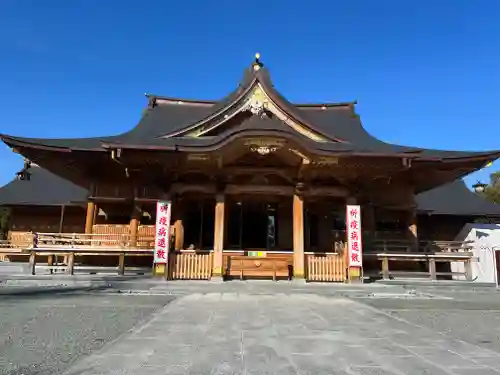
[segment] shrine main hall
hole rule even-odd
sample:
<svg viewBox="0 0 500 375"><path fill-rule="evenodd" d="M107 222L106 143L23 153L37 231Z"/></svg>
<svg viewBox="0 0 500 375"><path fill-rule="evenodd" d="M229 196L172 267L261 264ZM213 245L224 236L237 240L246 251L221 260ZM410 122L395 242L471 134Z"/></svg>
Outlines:
<svg viewBox="0 0 500 375"><path fill-rule="evenodd" d="M257 54L234 91L218 101L188 99L147 95L147 105L138 124L123 134L89 138L25 138L1 134L2 141L26 159L25 166L18 174L18 178L0 189L0 205L11 208L10 240L20 233L81 236L106 238L109 246L112 236L126 236L126 248L152 250L154 245L156 202L165 200L172 201L172 253L205 255L204 277L240 275L243 269L258 276L265 258L276 260L265 273L280 269L291 277L307 279L315 258L331 258L340 281L348 276L345 254L346 232L346 205L361 206L364 257L395 240L407 251L419 252L428 241L452 241L464 224L483 216L500 217L500 208L483 200L468 190L461 179L500 157L498 150L479 152L435 150L387 143L366 132L356 111L356 102L302 104L289 102L273 85L269 71ZM364 259L365 270L377 267Z"/></svg>

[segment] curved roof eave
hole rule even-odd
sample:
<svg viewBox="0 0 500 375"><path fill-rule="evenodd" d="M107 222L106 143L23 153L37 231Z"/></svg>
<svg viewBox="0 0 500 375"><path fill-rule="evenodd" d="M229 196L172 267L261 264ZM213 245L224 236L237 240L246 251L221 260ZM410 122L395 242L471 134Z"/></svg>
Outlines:
<svg viewBox="0 0 500 375"><path fill-rule="evenodd" d="M95 137L93 138L70 138L52 139L34 138L16 137L4 134L0 134L0 139L7 145L12 148L21 147L60 152L85 151L104 151L101 146L101 143L106 137L102 138ZM109 139L115 137L107 137Z"/></svg>

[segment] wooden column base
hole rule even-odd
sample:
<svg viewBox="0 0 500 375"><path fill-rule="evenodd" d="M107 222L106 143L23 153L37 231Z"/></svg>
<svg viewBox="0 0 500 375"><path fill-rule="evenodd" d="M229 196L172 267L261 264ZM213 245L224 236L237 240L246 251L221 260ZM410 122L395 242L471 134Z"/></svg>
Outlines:
<svg viewBox="0 0 500 375"><path fill-rule="evenodd" d="M349 267L348 272L348 279L350 283L361 283L362 281L362 268L360 267Z"/></svg>
<svg viewBox="0 0 500 375"><path fill-rule="evenodd" d="M222 277L223 275L223 267L214 267L212 270L212 276L215 277Z"/></svg>
<svg viewBox="0 0 500 375"><path fill-rule="evenodd" d="M166 266L166 264L155 264L153 268L153 276L165 276Z"/></svg>
<svg viewBox="0 0 500 375"><path fill-rule="evenodd" d="M293 278L298 279L305 279L305 273L304 269L296 269L294 266L293 271Z"/></svg>

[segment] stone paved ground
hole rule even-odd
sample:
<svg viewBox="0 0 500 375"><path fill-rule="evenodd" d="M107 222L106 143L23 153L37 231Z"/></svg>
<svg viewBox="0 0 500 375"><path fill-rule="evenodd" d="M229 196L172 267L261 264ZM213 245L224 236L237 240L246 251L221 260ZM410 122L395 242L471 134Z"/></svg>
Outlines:
<svg viewBox="0 0 500 375"><path fill-rule="evenodd" d="M148 320L152 313L166 305L173 298L168 296L117 296L80 294L82 295L66 295L22 296L0 296L0 375L50 375L59 374L83 356L87 355L100 348L106 343L118 337L129 330L135 325Z"/></svg>
<svg viewBox="0 0 500 375"><path fill-rule="evenodd" d="M166 307L151 320L101 351L83 359L68 371L65 375L132 374L288 374L353 374L446 375L500 374L500 354L496 345L492 350L459 340L457 336L447 336L440 333L442 326L426 325L424 320L412 319L420 314L418 306L413 308L405 303L423 303L409 300L367 298L365 301L390 312L380 310L356 300L316 294L278 294L261 295L241 293L194 293L179 298ZM406 311L416 311L415 315L400 313Z"/></svg>
<svg viewBox="0 0 500 375"><path fill-rule="evenodd" d="M450 299L433 300L419 299L363 299L363 301L395 317L400 318L417 325L423 326L434 331L440 332L449 337L463 340L474 345L500 353L500 293L491 290L485 292L475 291L450 293L445 290L437 292L441 295Z"/></svg>

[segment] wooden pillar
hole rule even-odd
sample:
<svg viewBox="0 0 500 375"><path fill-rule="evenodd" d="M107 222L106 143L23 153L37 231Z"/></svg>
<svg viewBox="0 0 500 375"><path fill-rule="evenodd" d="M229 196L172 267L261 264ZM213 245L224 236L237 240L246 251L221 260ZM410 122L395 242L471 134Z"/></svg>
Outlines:
<svg viewBox="0 0 500 375"><path fill-rule="evenodd" d="M305 277L304 266L304 220L304 206L303 197L295 193L293 197L293 271L294 277L302 279Z"/></svg>
<svg viewBox="0 0 500 375"><path fill-rule="evenodd" d="M216 195L215 214L214 237L213 267L212 276L218 278L223 278L223 256L224 234L224 229L225 201L225 197L223 193L219 193Z"/></svg>
<svg viewBox="0 0 500 375"><path fill-rule="evenodd" d="M65 205L63 204L61 207L60 217L59 228L59 233L61 233L63 232L64 222L65 209Z"/></svg>
<svg viewBox="0 0 500 375"><path fill-rule="evenodd" d="M177 250L182 250L184 246L184 236L183 213L183 207L181 201L176 199L173 206L174 214L174 236L175 234L174 249Z"/></svg>
<svg viewBox="0 0 500 375"><path fill-rule="evenodd" d="M97 219L99 215L99 212L100 208L98 204L96 202L94 206L94 210L93 223L94 225L97 224Z"/></svg>
<svg viewBox="0 0 500 375"><path fill-rule="evenodd" d="M410 239L412 245L413 251L418 251L419 247L419 244L417 228L417 218L416 211L415 209L411 209L408 214L408 233L409 241Z"/></svg>
<svg viewBox="0 0 500 375"><path fill-rule="evenodd" d="M129 226L130 239L129 243L129 247L137 247L138 229L140 223L140 219L142 214L142 210L141 206L135 203L134 204L133 209Z"/></svg>
<svg viewBox="0 0 500 375"><path fill-rule="evenodd" d="M91 234L93 229L95 213L95 203L90 201L89 201L87 205L85 232L87 234Z"/></svg>

